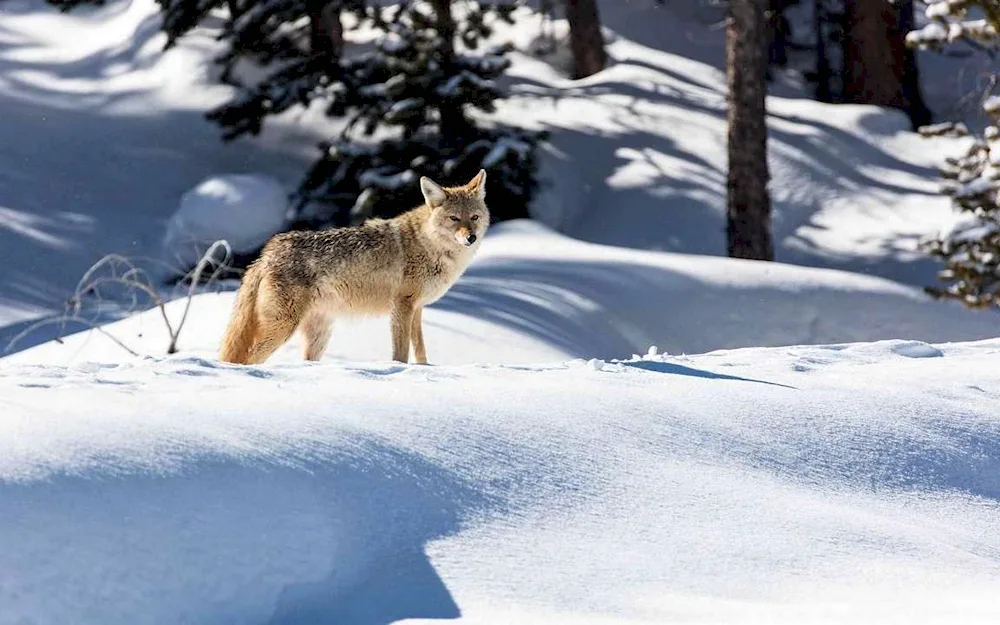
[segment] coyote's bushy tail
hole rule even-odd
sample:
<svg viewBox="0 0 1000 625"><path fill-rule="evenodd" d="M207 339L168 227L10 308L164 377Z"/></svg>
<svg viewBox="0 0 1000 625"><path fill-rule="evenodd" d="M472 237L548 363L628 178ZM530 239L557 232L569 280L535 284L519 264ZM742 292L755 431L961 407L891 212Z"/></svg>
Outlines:
<svg viewBox="0 0 1000 625"><path fill-rule="evenodd" d="M260 267L256 263L248 268L244 275L231 316L229 323L223 336L220 352L220 359L224 361L241 364L246 363L255 338L258 323L256 307L259 288L263 276Z"/></svg>

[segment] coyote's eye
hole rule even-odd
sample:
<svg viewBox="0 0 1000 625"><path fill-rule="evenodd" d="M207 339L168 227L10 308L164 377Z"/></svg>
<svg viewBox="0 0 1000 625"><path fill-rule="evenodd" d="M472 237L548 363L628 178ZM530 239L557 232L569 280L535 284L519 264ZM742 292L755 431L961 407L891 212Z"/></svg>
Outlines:
<svg viewBox="0 0 1000 625"><path fill-rule="evenodd" d="M471 218L472 221L478 221L479 217L478 215L472 215Z"/></svg>
<svg viewBox="0 0 1000 625"><path fill-rule="evenodd" d="M450 216L451 221L455 222L459 222L460 220L460 218L455 216Z"/></svg>

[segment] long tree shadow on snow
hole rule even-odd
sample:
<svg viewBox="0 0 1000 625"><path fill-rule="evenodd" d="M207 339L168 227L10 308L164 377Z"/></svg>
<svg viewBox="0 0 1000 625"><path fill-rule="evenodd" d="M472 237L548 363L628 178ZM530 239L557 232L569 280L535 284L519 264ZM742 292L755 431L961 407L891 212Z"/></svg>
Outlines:
<svg viewBox="0 0 1000 625"><path fill-rule="evenodd" d="M915 290L910 295L897 289L864 291L833 284L803 285L801 275L788 280L779 273L724 278L733 268L726 259L677 257L675 267L640 261L601 260L602 247L594 247L591 260L523 259L491 259L475 263L434 307L490 321L538 339L575 357L624 358L655 345L671 354L702 353L718 349L854 342L896 338L935 343L979 339L995 336L1000 326L995 318L965 312L957 305L932 301ZM500 228L493 236L505 236ZM712 263L727 263L713 268Z"/></svg>
<svg viewBox="0 0 1000 625"><path fill-rule="evenodd" d="M0 0L0 119L0 265L0 309L0 352L5 351L10 340L44 316L61 313L78 280L95 261L109 253L121 254L148 268L148 257L158 257L164 222L173 213L181 196L209 174L266 172L285 182L294 182L312 159L317 136L307 128L286 124L253 140L239 139L232 146L221 143L218 129L204 120L202 111L150 105L150 92L128 86L113 90L94 87L83 93L61 91L52 85L79 79L102 85L103 70L110 66L162 62L161 54L139 55L157 35L158 14L145 20L134 37L120 46L109 45L88 56L65 63L30 57L21 51L37 52L39 43L23 36L6 23L2 17L16 11L55 13L41 2L7 4ZM23 349L58 336L51 326L19 341L17 349ZM106 322L116 318L109 314L95 321ZM115 3L108 11L121 9L126 3ZM128 114L117 111L121 107L141 113ZM45 76L45 80L26 80L30 76Z"/></svg>
<svg viewBox="0 0 1000 625"><path fill-rule="evenodd" d="M717 373L701 369L689 367L675 363L652 361L639 361L621 363L626 366L664 374L685 376L716 380L724 380L756 383L792 389L795 387L769 381Z"/></svg>
<svg viewBox="0 0 1000 625"><path fill-rule="evenodd" d="M466 516L480 513L494 504L450 473L416 456L381 446L368 444L373 450L365 455L368 465L338 471L329 485L320 486L330 497L326 505L339 527L327 577L317 581L290 584L281 591L269 625L385 625L407 619L452 619L460 617L460 609L425 554L427 542L455 533Z"/></svg>
<svg viewBox="0 0 1000 625"><path fill-rule="evenodd" d="M505 504L477 490L462 477L414 453L366 437L328 444L311 441L298 446L292 457L282 451L277 466L266 453L183 461L183 475L149 476L111 468L112 475L101 475L99 466L77 476L23 484L0 483L0 498L19 514L0 516L0 549L7 555L0 571L16 571L4 610L59 616L53 622L103 623L120 621L196 622L212 625L253 622L274 625L385 625L407 619L454 619L461 611L424 551L428 542L456 533L464 523ZM72 572L53 581L47 562L73 560ZM49 605L32 607L33 589L45 585ZM142 597L141 601L106 601L108 595ZM37 550L14 548L26 544L38 544ZM110 458L100 466L113 467Z"/></svg>
<svg viewBox="0 0 1000 625"><path fill-rule="evenodd" d="M522 75L513 80L517 97L555 107L562 101L592 101L596 99L616 113L596 127L569 126L558 118L546 125L554 149L542 153L541 187L534 211L542 221L562 231L589 241L641 249L659 249L687 253L718 255L725 254L725 172L695 147L680 140L685 135L675 111L700 114L711 120L700 130L725 129L725 103L723 90L709 91L669 67L623 58L620 64L641 65L652 74L650 79L634 83L607 79L560 89ZM906 123L886 110L861 119L862 131L854 134L823 120L783 113L776 108L768 113L770 150L775 167L795 170L817 190L805 198L795 193L773 198L776 258L784 262L854 271L919 285L932 281L937 261L912 253L912 243L905 234L866 244L881 248L876 254L839 254L816 245L808 235L825 228L821 214L824 207L811 197L838 197L845 185L891 195L934 195L921 181L937 179L936 170L908 162L872 141L869 137L893 135ZM605 184L628 169L642 184ZM712 141L724 146L723 134ZM902 178L887 177L886 172L902 174ZM643 104L665 105L657 109Z"/></svg>

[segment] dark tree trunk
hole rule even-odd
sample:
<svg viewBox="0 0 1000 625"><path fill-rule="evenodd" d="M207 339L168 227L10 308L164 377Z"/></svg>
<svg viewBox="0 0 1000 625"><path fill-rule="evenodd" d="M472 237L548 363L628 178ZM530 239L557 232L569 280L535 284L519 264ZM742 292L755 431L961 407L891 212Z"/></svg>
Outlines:
<svg viewBox="0 0 1000 625"><path fill-rule="evenodd" d="M339 59L343 51L344 39L343 27L341 22L339 9L335 8L332 3L327 0L311 0L309 7L310 31L310 52L314 54L330 55L332 58Z"/></svg>
<svg viewBox="0 0 1000 625"><path fill-rule="evenodd" d="M599 72L605 68L607 61L607 57L596 0L566 0L566 14L570 29L570 43L574 62L573 75L574 79L584 78Z"/></svg>
<svg viewBox="0 0 1000 625"><path fill-rule="evenodd" d="M767 16L769 47L769 64L778 67L785 67L788 62L787 44L788 32L788 26L783 14L783 10L785 6L785 0L769 0Z"/></svg>
<svg viewBox="0 0 1000 625"><path fill-rule="evenodd" d="M827 27L825 5L823 0L814 0L813 5L814 29L816 44L816 99L821 102L831 102L833 98L831 85L832 73L828 50L828 40L825 33Z"/></svg>
<svg viewBox="0 0 1000 625"><path fill-rule="evenodd" d="M431 4L434 11L435 23L435 28L442 41L442 64L446 66L453 64L455 60L454 44L457 31L456 25L452 12L452 0L431 0ZM439 106L441 138L444 145L452 147L462 145L471 130L471 126L461 106L443 103Z"/></svg>
<svg viewBox="0 0 1000 625"><path fill-rule="evenodd" d="M891 3L887 0L849 0L846 7L845 68L844 101L853 103L886 106L900 109L906 112L915 127L928 122L929 114L920 94L915 55L905 47L905 26L913 23L913 1Z"/></svg>
<svg viewBox="0 0 1000 625"><path fill-rule="evenodd" d="M730 257L773 261L774 255L771 228L771 210L767 187L769 176L767 157L767 135L765 102L768 43L765 9L767 0L729 0L727 30L728 136L728 161L727 246Z"/></svg>
<svg viewBox="0 0 1000 625"><path fill-rule="evenodd" d="M908 32L914 29L915 21L913 0L897 0L899 15L899 25L898 30L902 39L901 43L904 47L904 64L903 87L904 97L910 105L908 113L914 129L929 124L933 121L933 116L923 99L920 85L919 72L915 50L905 45L905 37Z"/></svg>
<svg viewBox="0 0 1000 625"><path fill-rule="evenodd" d="M431 4L434 11L435 24L435 28L443 43L445 56L450 57L454 56L454 44L456 33L456 24L452 12L452 0L431 0Z"/></svg>

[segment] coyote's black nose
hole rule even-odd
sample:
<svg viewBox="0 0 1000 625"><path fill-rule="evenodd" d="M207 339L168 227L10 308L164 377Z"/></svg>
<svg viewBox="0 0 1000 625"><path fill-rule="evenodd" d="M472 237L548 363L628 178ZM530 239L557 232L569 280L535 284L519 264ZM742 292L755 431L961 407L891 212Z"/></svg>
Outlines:
<svg viewBox="0 0 1000 625"><path fill-rule="evenodd" d="M467 240L470 245L476 242L477 238L478 237L474 234L470 234L467 238Z"/></svg>

